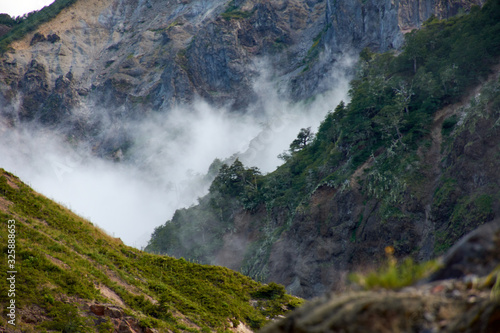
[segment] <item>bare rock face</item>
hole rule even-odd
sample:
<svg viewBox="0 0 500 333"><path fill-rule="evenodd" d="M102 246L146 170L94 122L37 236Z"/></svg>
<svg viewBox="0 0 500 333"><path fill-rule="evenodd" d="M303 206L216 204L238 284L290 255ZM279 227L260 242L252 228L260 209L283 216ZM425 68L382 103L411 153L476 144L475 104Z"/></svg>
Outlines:
<svg viewBox="0 0 500 333"><path fill-rule="evenodd" d="M73 109L77 107L99 106L113 117L113 110L120 109L119 116L138 117L149 110L167 110L176 105L190 103L197 95L215 105L241 110L254 100L253 81L258 73L254 63L255 59L263 57L269 59L271 74L288 87L283 93L298 101L331 88L334 83L329 74L333 64L347 53L355 54L366 46L382 51L400 47L403 41L402 32L420 25L428 16L448 17L462 10L468 10L472 4L481 4L481 0L455 2L370 0L366 1L300 0L285 1L221 0L207 2L198 0L177 2L125 0L78 1L62 11L58 16L21 40L13 43L11 50L2 56L0 64L0 90L6 103L3 112L20 99L20 108L12 106L21 121L37 121L51 125L61 122L74 121Z"/></svg>
<svg viewBox="0 0 500 333"><path fill-rule="evenodd" d="M448 18L456 15L463 11L469 11L473 5L483 5L485 1L453 1L445 0L425 1L419 2L403 0L399 2L398 17L398 24L402 31L411 31L412 29L420 27L423 21L424 21L432 15L440 19Z"/></svg>
<svg viewBox="0 0 500 333"><path fill-rule="evenodd" d="M500 298L492 296L491 290L496 280L500 278L500 271L488 276L500 263L500 219L479 228L466 236L447 253L443 260L443 267L430 278L416 286L405 288L399 291L371 291L336 293L316 300L301 308L286 318L265 328L260 332L365 332L369 331L388 332L498 332L500 328ZM468 276L473 273L476 277L475 284Z"/></svg>
<svg viewBox="0 0 500 333"><path fill-rule="evenodd" d="M110 304L92 304L89 308L91 314L97 317L96 321L100 321L104 322L104 318L109 318L113 324L115 332L122 333L156 333L158 330L151 328L142 328L136 318L129 316L127 316L122 308L118 306Z"/></svg>
<svg viewBox="0 0 500 333"><path fill-rule="evenodd" d="M21 119L26 120L34 120L38 110L42 109L44 102L49 94L49 89L47 81L47 77L46 68L35 60L32 60L27 70L18 84L18 88L23 91L32 92L23 99L20 115Z"/></svg>

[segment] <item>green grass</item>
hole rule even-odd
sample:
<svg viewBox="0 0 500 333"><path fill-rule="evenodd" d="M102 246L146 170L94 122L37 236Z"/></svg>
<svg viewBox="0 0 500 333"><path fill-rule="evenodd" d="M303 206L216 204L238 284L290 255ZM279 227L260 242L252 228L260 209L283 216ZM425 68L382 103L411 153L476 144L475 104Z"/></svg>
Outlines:
<svg viewBox="0 0 500 333"><path fill-rule="evenodd" d="M280 291L278 297L274 292L259 298L259 307L253 307L250 301L263 290L276 288L283 291L282 286L266 287L241 274L222 267L201 265L165 256L149 254L124 245L120 240L111 237L65 208L36 193L14 176L0 169L0 198L9 204L0 211L0 220L16 219L16 244L17 294L18 307L30 306L35 304L41 308L48 320L32 325L19 323L20 327L37 331L45 329L73 332L93 332L106 331L106 323L96 325L84 317L83 303L108 302L100 293L96 286L103 285L114 291L126 305L125 310L140 320L145 327L155 327L161 331L218 331L228 329L230 320L234 323L242 322L256 329L268 321L268 315L276 316L296 307L301 301ZM4 305L9 301L6 294L2 292L0 300ZM1 279L0 288L5 291L7 279ZM5 254L8 250L7 243L3 242L2 249ZM186 319L195 325L190 326L186 328ZM6 236L7 226L0 232Z"/></svg>
<svg viewBox="0 0 500 333"><path fill-rule="evenodd" d="M390 255L389 255L385 264L376 270L365 274L354 273L349 276L350 281L355 283L368 290L381 288L388 289L397 289L414 284L417 281L429 275L439 267L439 265L436 261L432 261L421 263L415 263L411 258L407 258L399 263Z"/></svg>

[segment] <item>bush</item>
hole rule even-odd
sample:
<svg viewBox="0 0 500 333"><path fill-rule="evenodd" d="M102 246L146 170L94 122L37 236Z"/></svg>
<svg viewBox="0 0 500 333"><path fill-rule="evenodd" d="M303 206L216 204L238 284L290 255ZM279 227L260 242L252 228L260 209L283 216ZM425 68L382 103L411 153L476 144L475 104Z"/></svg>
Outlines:
<svg viewBox="0 0 500 333"><path fill-rule="evenodd" d="M439 268L437 261L433 261L417 264L411 258L407 258L399 264L393 256L394 247L390 246L386 248L387 261L382 267L375 271L365 274L360 274L354 273L349 276L350 281L358 284L366 289L375 289L379 288L392 289L397 289L414 284L417 281L431 274L431 273Z"/></svg>
<svg viewBox="0 0 500 333"><path fill-rule="evenodd" d="M272 282L260 288L256 291L251 293L251 297L258 299L268 299L272 300L281 298L285 295L286 291L285 287L282 285Z"/></svg>
<svg viewBox="0 0 500 333"><path fill-rule="evenodd" d="M458 117L455 115L454 115L444 120L444 121L442 125L442 135L444 136L448 136L453 130L458 121Z"/></svg>
<svg viewBox="0 0 500 333"><path fill-rule="evenodd" d="M59 331L63 333L86 333L91 330L87 319L79 315L79 312L77 307L71 304L66 304L61 302L57 302L53 307L49 314L54 320L50 322L46 322L42 324L43 327L51 330L55 330Z"/></svg>

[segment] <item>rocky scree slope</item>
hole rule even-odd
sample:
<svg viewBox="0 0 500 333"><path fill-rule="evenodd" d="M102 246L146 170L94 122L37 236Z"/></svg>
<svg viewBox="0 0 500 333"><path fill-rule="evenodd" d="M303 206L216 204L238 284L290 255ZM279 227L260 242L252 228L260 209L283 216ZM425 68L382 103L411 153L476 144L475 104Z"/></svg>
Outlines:
<svg viewBox="0 0 500 333"><path fill-rule="evenodd" d="M256 59L266 58L268 63L265 72L277 81L283 95L301 100L330 89L332 84L332 64L347 54L355 54L367 46L380 51L401 47L403 41L402 32L420 26L431 14L443 19L462 11L468 11L473 4L482 4L481 0L451 2L447 1L396 1L380 0L366 1L300 0L258 1L227 0L139 1L135 0L77 1L57 0L55 5L66 6L52 19L13 39L8 33L3 38L9 41L0 60L0 95L3 115L11 125L21 122L39 122L50 126L65 125L67 136L93 142L104 153L127 146L126 133L119 133L107 142L98 134L105 130L105 118L118 124L125 119L143 118L148 112L169 110L173 106L192 102L197 95L215 105L243 110L256 98L252 83L262 68L256 65ZM25 23L35 26L28 17Z"/></svg>
<svg viewBox="0 0 500 333"><path fill-rule="evenodd" d="M403 52L378 54L365 50L361 54L357 78L351 82L350 104L342 103L324 119L314 139L303 130L283 156L286 162L274 172L264 176L255 168L246 168L238 161L221 168L206 197L202 198L197 206L177 211L172 220L156 229L148 246L148 250L227 266L264 281L274 281L284 284L291 293L307 298L320 295L332 289L343 288L347 272L379 265L386 246L394 246L397 259L409 256L420 262L440 255L466 233L499 216L500 200L498 169L500 160L499 103L499 56L500 2L491 1L470 14L446 20L431 19L422 30L408 34Z"/></svg>
<svg viewBox="0 0 500 333"><path fill-rule="evenodd" d="M171 332L205 332L225 330L236 331L258 329L271 319L300 305L303 301L286 294L284 287L276 284L262 285L241 274L222 267L205 266L164 256L152 255L124 245L120 240L107 235L100 229L61 206L35 192L13 175L0 168L0 217L3 227L0 233L2 240L2 251L7 261L8 243L7 220L15 220L15 253L9 252L15 256L15 298L10 297L6 291L0 295L0 307L3 314L0 319L0 332L39 332L48 331L71 332L112 332L135 333ZM8 324L7 309L11 299L15 299L16 313L15 326ZM4 269L0 283L2 290L9 290L9 283Z"/></svg>

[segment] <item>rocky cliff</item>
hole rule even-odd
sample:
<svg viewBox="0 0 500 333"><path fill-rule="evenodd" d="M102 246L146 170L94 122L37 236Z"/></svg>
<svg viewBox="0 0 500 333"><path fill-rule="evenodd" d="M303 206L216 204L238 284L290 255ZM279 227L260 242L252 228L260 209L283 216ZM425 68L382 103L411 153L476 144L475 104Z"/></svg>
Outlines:
<svg viewBox="0 0 500 333"><path fill-rule="evenodd" d="M2 113L11 123L36 121L48 125L62 123L71 125L73 137L92 139L91 130L97 128L103 113L118 123L121 117L141 118L150 111L167 111L173 106L192 102L197 95L217 106L228 106L233 109L244 110L254 98L253 86L257 71L255 60L264 57L271 65L265 70L285 87L280 93L296 100L304 99L331 88L330 70L335 62L347 54L355 54L367 46L380 51L401 47L403 41L402 32L418 27L430 16L447 17L470 9L472 4L482 4L480 0L449 3L445 1L354 1L223 1L182 1L176 2L120 0L93 1L78 1L61 11L56 17L9 45L8 51L2 55L0 74Z"/></svg>

